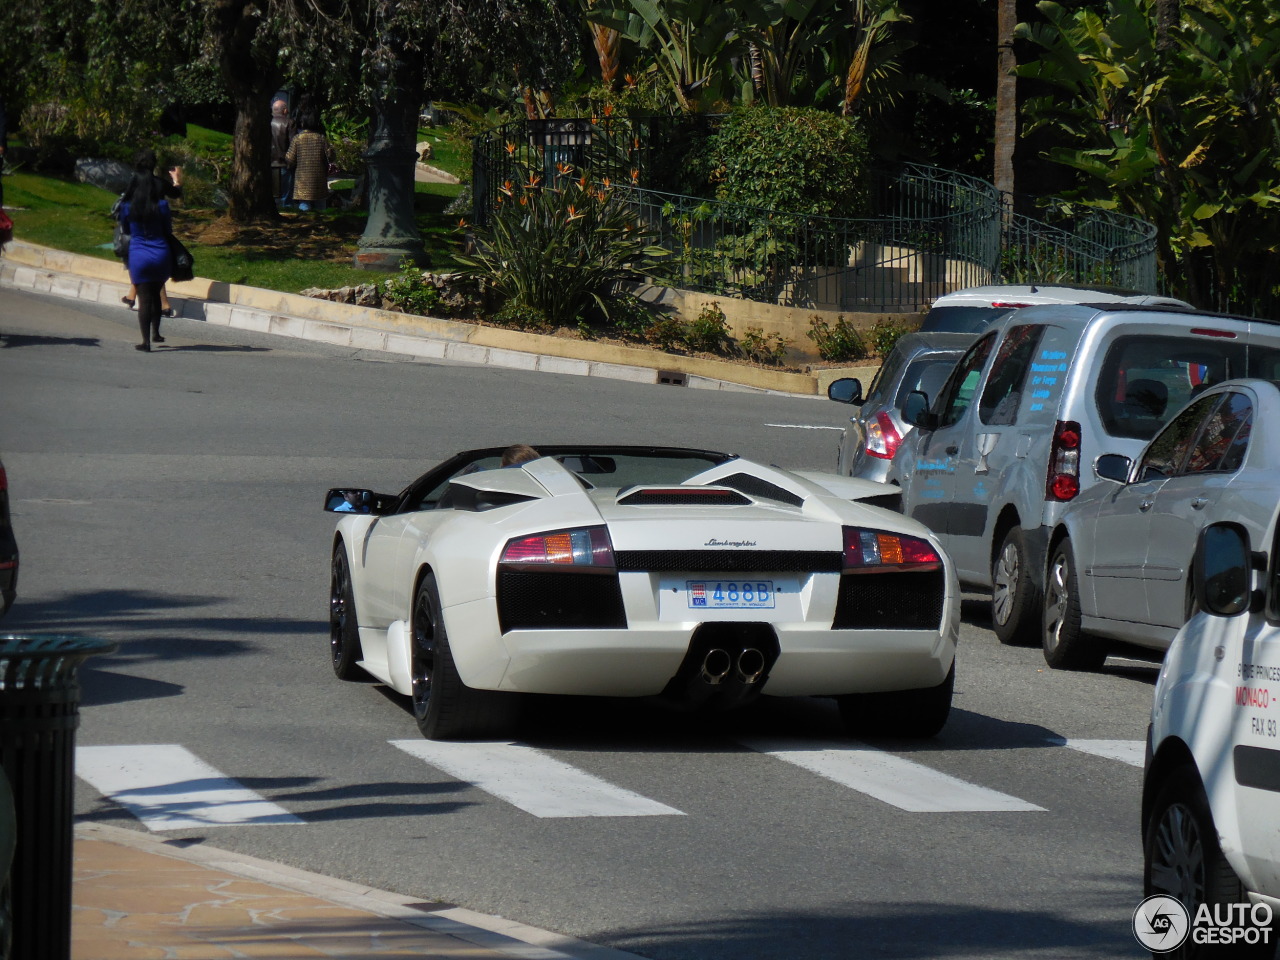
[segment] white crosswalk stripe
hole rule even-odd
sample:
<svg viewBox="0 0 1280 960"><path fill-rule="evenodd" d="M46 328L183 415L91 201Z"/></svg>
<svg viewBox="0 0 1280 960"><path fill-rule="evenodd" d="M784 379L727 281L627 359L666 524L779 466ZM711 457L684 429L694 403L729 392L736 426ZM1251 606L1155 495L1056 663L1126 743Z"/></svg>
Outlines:
<svg viewBox="0 0 1280 960"><path fill-rule="evenodd" d="M180 745L125 745L78 747L75 772L106 797L126 808L153 831L245 824L299 824L305 821L217 770ZM387 742L451 777L470 784L534 816L544 818L683 816L685 812L618 786L529 745L509 742L457 743L412 739ZM738 741L751 750L804 769L831 782L908 812L1043 812L1045 807L941 772L926 765L865 744L791 738L757 737ZM1050 738L1048 744L1137 767L1143 766L1145 743L1139 740Z"/></svg>
<svg viewBox="0 0 1280 960"><path fill-rule="evenodd" d="M100 793L128 809L152 831L249 824L299 824L303 821L212 767L180 745L125 745L121 746L81 746L76 749L75 766L77 775L92 784Z"/></svg>
<svg viewBox="0 0 1280 960"><path fill-rule="evenodd" d="M465 781L539 818L683 815L682 811L621 788L526 745L502 742L484 743L455 743L416 739L388 741L393 745L457 779Z"/></svg>
<svg viewBox="0 0 1280 960"><path fill-rule="evenodd" d="M749 748L803 768L844 786L909 812L992 812L1045 811L1043 807L945 774L910 760L857 743L835 744L796 739L770 738L752 738L739 741Z"/></svg>
<svg viewBox="0 0 1280 960"><path fill-rule="evenodd" d="M1111 740L1095 739L1051 738L1049 742L1091 755L1119 761L1140 768L1144 766L1145 758L1145 742L1141 740Z"/></svg>

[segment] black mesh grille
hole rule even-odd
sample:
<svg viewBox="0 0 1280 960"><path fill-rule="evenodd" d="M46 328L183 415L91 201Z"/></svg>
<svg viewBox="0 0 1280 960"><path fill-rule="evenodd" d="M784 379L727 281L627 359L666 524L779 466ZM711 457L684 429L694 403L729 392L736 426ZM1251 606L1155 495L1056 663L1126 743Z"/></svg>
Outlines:
<svg viewBox="0 0 1280 960"><path fill-rule="evenodd" d="M837 629L937 629L941 623L945 594L945 573L941 570L925 572L893 572L843 575L841 579L833 627Z"/></svg>
<svg viewBox="0 0 1280 960"><path fill-rule="evenodd" d="M689 551L655 550L631 550L627 551L615 551L615 560L619 571L691 571L704 570L753 572L767 571L835 572L842 569L842 553L834 551L701 550Z"/></svg>
<svg viewBox="0 0 1280 960"><path fill-rule="evenodd" d="M738 473L715 481L718 485L732 488L752 496L773 500L794 506L801 506L804 502L803 498L761 478L742 473Z"/></svg>
<svg viewBox="0 0 1280 960"><path fill-rule="evenodd" d="M627 622L617 575L558 571L499 570L497 584L497 599L501 630L566 628L575 629L603 629L626 628Z"/></svg>
<svg viewBox="0 0 1280 960"><path fill-rule="evenodd" d="M750 499L737 492L728 490L708 490L704 492L688 492L672 490L640 490L620 498L617 502L622 505L634 506L651 505L674 505L715 506L746 505L751 503Z"/></svg>

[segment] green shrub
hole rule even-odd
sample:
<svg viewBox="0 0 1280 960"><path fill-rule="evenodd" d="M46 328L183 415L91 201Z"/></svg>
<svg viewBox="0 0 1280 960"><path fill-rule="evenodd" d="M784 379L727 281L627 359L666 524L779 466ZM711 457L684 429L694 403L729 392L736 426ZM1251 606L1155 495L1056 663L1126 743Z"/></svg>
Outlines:
<svg viewBox="0 0 1280 960"><path fill-rule="evenodd" d="M747 328L739 343L739 348L745 357L755 363L768 366L781 365L785 359L791 340L777 333L767 334L760 328Z"/></svg>
<svg viewBox="0 0 1280 960"><path fill-rule="evenodd" d="M532 332L543 333L550 332L554 327L545 314L537 308L515 301L508 300L492 317L491 321L497 325Z"/></svg>
<svg viewBox="0 0 1280 960"><path fill-rule="evenodd" d="M687 325L679 317L672 315L658 316L648 327L646 333L646 338L649 343L665 351L670 352L686 346Z"/></svg>
<svg viewBox="0 0 1280 960"><path fill-rule="evenodd" d="M822 360L830 362L841 362L865 359L869 352L865 340L855 327L842 315L838 315L834 324L828 324L822 317L814 316L810 322L810 329L805 336L813 341Z"/></svg>
<svg viewBox="0 0 1280 960"><path fill-rule="evenodd" d="M431 317L440 305L441 295L430 273L424 271L406 256L400 263L401 272L383 282L383 295L407 313Z"/></svg>
<svg viewBox="0 0 1280 960"><path fill-rule="evenodd" d="M648 328L655 322L655 312L653 307L633 294L629 293L622 293L613 298L610 309L610 318L614 332L627 339L646 340Z"/></svg>
<svg viewBox="0 0 1280 960"><path fill-rule="evenodd" d="M709 189L717 199L795 214L848 217L859 217L867 206L870 148L860 121L813 108L752 106L733 109L717 130L694 149L687 165L686 192L706 196Z"/></svg>
<svg viewBox="0 0 1280 960"><path fill-rule="evenodd" d="M595 305L609 320L611 308L609 293L619 282L642 279L653 262L667 252L654 244L654 234L626 203L614 202L611 189L590 183L585 177L571 179L572 169L563 166L554 184L545 185L535 176L519 186L507 182L501 189L500 202L492 214L489 228L477 231L475 252L456 258L463 272L481 279L504 302L514 302L539 312L550 324L572 326Z"/></svg>
<svg viewBox="0 0 1280 960"><path fill-rule="evenodd" d="M886 319L875 322L870 334L871 347L876 357L884 358L890 353L897 342L908 331L902 323L894 319Z"/></svg>
<svg viewBox="0 0 1280 960"><path fill-rule="evenodd" d="M685 324L684 343L691 351L708 352L727 352L733 340L729 332L725 315L719 306L713 303L705 303L697 316Z"/></svg>

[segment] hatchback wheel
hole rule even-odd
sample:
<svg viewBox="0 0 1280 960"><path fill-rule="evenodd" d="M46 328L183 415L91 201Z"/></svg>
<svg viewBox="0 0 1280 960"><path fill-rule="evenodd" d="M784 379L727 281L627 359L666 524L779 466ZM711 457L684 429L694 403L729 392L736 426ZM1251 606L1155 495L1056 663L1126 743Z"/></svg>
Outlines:
<svg viewBox="0 0 1280 960"><path fill-rule="evenodd" d="M1098 670L1104 662L1107 654L1105 644L1081 631L1081 617L1076 568L1069 540L1064 540L1054 548L1049 565L1044 594L1042 632L1042 643L1046 662L1053 668L1080 670Z"/></svg>

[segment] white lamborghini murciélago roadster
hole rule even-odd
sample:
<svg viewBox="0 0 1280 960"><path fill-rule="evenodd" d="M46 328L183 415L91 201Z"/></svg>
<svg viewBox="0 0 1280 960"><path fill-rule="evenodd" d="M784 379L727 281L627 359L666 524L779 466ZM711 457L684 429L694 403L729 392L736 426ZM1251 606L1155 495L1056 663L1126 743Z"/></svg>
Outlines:
<svg viewBox="0 0 1280 960"><path fill-rule="evenodd" d="M333 542L330 612L332 665L339 678L356 679L367 673L410 698L421 733L430 738L501 736L512 727L521 694L659 697L682 706L730 707L762 695L835 697L850 733L932 737L946 722L952 697L960 601L956 575L934 537L922 525L874 504L889 488L869 481L764 466L724 453L681 448L539 445L540 458L500 468L501 448L466 451L438 465L395 496L358 489L330 489L325 509L340 514Z"/></svg>

